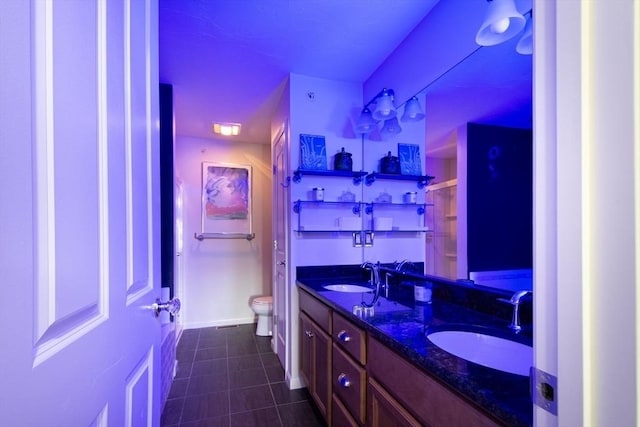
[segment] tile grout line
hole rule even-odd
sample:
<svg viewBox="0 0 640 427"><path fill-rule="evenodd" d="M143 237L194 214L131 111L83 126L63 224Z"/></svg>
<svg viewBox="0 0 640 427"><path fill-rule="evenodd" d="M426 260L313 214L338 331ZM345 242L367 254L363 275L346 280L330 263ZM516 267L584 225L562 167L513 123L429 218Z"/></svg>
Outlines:
<svg viewBox="0 0 640 427"><path fill-rule="evenodd" d="M189 370L187 385L184 395L182 398L182 403L180 411L180 415L178 418L178 426L182 424L182 418L184 413L184 409L186 402L187 395L191 382L192 374L197 352L199 347L200 337L200 329L197 333L196 344L194 350L193 358L191 361Z"/></svg>
<svg viewBox="0 0 640 427"><path fill-rule="evenodd" d="M228 424L230 427L232 422L231 415L231 377L229 357L229 336L225 333L224 337L225 339L226 362L227 368L227 404Z"/></svg>
<svg viewBox="0 0 640 427"><path fill-rule="evenodd" d="M259 350L261 350L258 344L258 340L254 334L254 343L258 352L258 357L264 373L274 406L277 415L280 423L280 426L284 426L284 422L283 422L275 395L273 391L271 379L269 377L265 364L264 360L262 356L264 354Z"/></svg>

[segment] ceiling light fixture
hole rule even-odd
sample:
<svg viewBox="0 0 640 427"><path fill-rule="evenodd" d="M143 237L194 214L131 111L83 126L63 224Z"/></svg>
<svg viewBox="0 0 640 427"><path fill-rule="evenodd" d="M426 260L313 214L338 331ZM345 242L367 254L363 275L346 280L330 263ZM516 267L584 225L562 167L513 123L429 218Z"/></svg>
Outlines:
<svg viewBox="0 0 640 427"><path fill-rule="evenodd" d="M420 105L418 98L414 96L405 103L404 112L401 118L401 122L413 122L422 120L425 116Z"/></svg>
<svg viewBox="0 0 640 427"><path fill-rule="evenodd" d="M241 125L237 123L215 122L213 124L213 131L214 133L226 136L236 136L240 134Z"/></svg>
<svg viewBox="0 0 640 427"><path fill-rule="evenodd" d="M482 46L491 46L502 43L512 38L522 31L525 26L525 18L516 8L514 0L487 0L488 3L484 20L477 33L476 38L476 43Z"/></svg>

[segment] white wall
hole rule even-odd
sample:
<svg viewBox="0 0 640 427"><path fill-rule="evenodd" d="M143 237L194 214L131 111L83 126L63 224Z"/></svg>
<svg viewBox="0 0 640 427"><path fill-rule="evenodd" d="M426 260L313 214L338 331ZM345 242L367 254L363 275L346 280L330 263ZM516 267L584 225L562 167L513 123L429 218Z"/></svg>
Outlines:
<svg viewBox="0 0 640 427"><path fill-rule="evenodd" d="M469 17L483 16L486 1L454 0L439 1L427 16L405 39L378 69L370 77L364 84L364 96L368 101L383 87L394 88L399 104L406 101L463 58L478 48L475 39L476 26L469 25ZM446 43L442 38L446 33ZM456 32L450 29L456 27ZM466 13L459 13L462 9Z"/></svg>
<svg viewBox="0 0 640 427"><path fill-rule="evenodd" d="M294 74L290 75L290 122L291 148L290 167L292 171L298 168L300 164L299 134L309 134L325 136L328 166L332 169L332 156L343 147L353 155L353 170L360 170L362 166L362 148L361 138L353 133L352 121L362 109L362 88L360 84L323 79ZM291 266L304 265L358 264L362 257L361 250L352 247L351 239L312 236L292 233L291 244ZM346 188L359 195L363 186L355 187L351 180L332 177L312 177L304 176L300 182L291 184L291 200L309 200L309 193L313 187L321 186L325 188L325 200L335 200ZM296 229L298 216L291 212L291 230ZM310 91L315 95L313 101L309 97Z"/></svg>
<svg viewBox="0 0 640 427"><path fill-rule="evenodd" d="M271 294L271 222L272 218L271 191L272 172L269 145L249 144L176 136L175 174L181 180L183 189L184 223L183 258L184 266L184 297L182 313L185 328L189 328L250 323L255 320L249 304L252 297ZM193 235L201 230L201 164L206 161L252 165L252 184L253 228L256 238L250 242L244 239L206 239L198 242Z"/></svg>

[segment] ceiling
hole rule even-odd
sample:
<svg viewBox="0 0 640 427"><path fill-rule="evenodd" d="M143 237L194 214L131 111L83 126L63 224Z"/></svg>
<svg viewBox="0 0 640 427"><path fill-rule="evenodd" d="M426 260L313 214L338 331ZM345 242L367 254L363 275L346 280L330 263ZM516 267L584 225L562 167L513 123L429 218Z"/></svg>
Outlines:
<svg viewBox="0 0 640 427"><path fill-rule="evenodd" d="M242 132L237 141L270 144L270 116L283 90L283 83L290 72L321 78L363 83L434 6L436 0L159 0L159 38L160 82L172 84L174 89L174 109L177 134L212 139L211 126L213 121L242 123Z"/></svg>
<svg viewBox="0 0 640 427"><path fill-rule="evenodd" d="M233 140L262 144L270 144L270 118L283 91L287 76L292 73L334 80L364 83L396 48L429 13L439 0L159 0L159 34L160 82L173 84L176 135L224 140L211 132L212 121L242 123L242 132ZM449 158L452 147L445 147L450 130L469 121L518 127L531 127L531 57L515 53L516 38L501 45L479 49L466 60L426 87L427 149ZM471 40L484 11L484 4L477 0L448 0L437 11L448 18L455 12L457 27L446 22L441 27ZM530 0L517 0L519 7Z"/></svg>

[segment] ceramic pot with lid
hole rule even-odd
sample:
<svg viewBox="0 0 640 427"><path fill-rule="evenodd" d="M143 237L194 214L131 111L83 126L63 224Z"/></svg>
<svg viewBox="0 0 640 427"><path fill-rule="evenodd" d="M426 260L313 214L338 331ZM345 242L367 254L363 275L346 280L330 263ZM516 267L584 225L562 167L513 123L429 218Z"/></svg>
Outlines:
<svg viewBox="0 0 640 427"><path fill-rule="evenodd" d="M345 151L343 146L340 153L335 154L334 159L334 170L343 171L352 171L352 165L353 163L352 158L352 154Z"/></svg>
<svg viewBox="0 0 640 427"><path fill-rule="evenodd" d="M400 174L400 163L398 157L392 156L390 150L387 155L380 160L380 172L384 174Z"/></svg>

